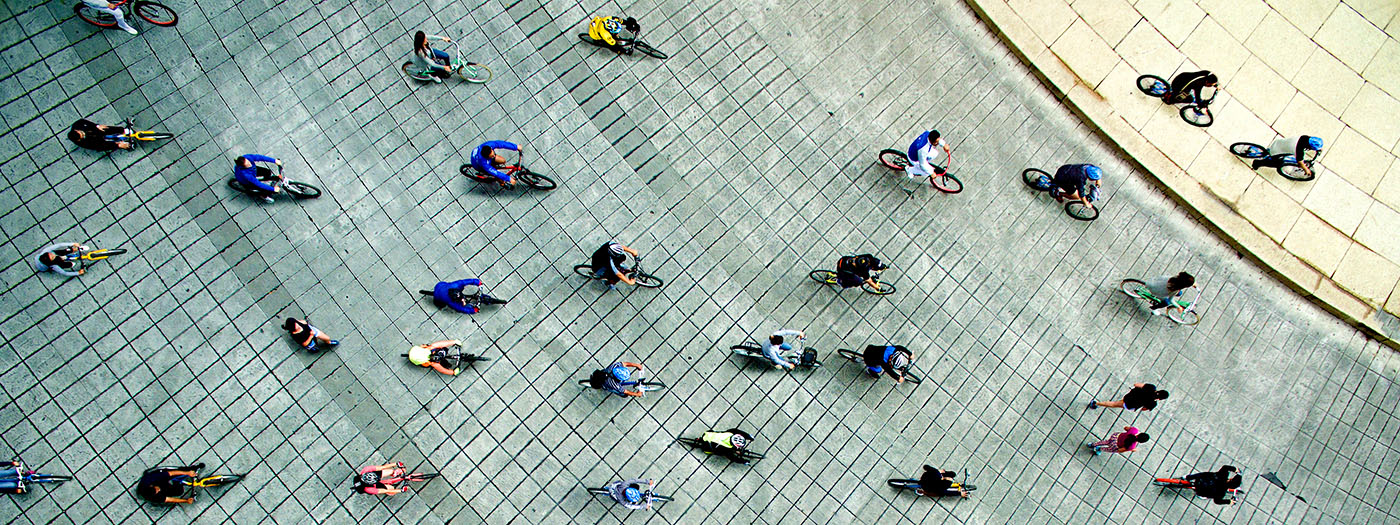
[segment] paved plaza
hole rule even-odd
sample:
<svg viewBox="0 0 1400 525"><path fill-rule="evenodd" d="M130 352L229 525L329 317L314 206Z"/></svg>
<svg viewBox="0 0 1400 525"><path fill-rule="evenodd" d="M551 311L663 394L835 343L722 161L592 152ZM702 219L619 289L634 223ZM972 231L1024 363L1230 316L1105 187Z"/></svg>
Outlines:
<svg viewBox="0 0 1400 525"><path fill-rule="evenodd" d="M1048 523L1395 523L1399 518L1396 355L1297 295L1228 248L1059 103L963 3L954 1L712 0L637 3L247 0L229 4L168 0L182 18L174 29L141 24L139 36L87 26L64 2L13 1L0 5L1 228L7 265L0 269L0 451L75 481L2 499L0 521L7 523ZM873 162L879 149L902 146L931 125L949 138L964 193L948 196L917 187ZM1101 218L1073 222L1053 201L1021 185L1021 169L1093 161L1108 172ZM399 69L418 29L452 36L496 74L486 85L413 83ZM146 467L199 462L249 478L173 510L142 504L130 489ZM527 165L561 181L553 192L488 189L457 173L475 145L492 138L524 144ZM288 175L326 189L319 200L263 204L227 188L232 158L247 152L284 158ZM1203 287L1201 324L1178 327L1117 292L1120 278L1194 273ZM664 288L608 291L572 272L600 243L614 238L639 249ZM727 347L781 328L804 329L826 366L788 373L738 360ZM831 289L806 277L843 254L873 252L894 265L884 276L900 290L887 298ZM1226 463L1244 467L1247 498L1222 508L1148 484L1154 476L1213 470ZM623 12L642 21L644 38L672 58L621 57L577 41L589 15ZM108 154L79 150L64 136L79 117L172 132L174 141ZM914 349L921 385L870 380L834 351L890 341ZM632 401L580 388L577 380L617 359L642 363L670 388ZM388 460L443 474L413 493L379 498L350 493L351 471ZM56 240L131 249L72 279L34 272L29 258ZM438 309L416 292L437 282L475 276L511 303L473 316ZM753 432L766 459L745 467L682 447L674 440L734 426ZM915 475L924 463L951 469L980 488L969 500L932 500L889 488L885 479ZM448 378L401 358L411 345L446 338L492 357ZM629 511L583 489L631 476L656 478L658 492L677 498L651 511ZM1153 412L1088 411L1088 400L1117 398L1135 381L1153 382L1173 395ZM343 344L314 356L296 348L279 326L285 316L307 317ZM1131 424L1154 436L1133 454L1094 456L1084 445ZM1286 490L1259 477L1275 471Z"/></svg>

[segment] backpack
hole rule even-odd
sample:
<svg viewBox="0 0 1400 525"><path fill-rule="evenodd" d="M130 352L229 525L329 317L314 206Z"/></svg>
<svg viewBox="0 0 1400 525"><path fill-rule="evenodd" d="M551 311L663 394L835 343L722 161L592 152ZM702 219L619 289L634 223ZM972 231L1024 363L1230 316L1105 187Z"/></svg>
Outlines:
<svg viewBox="0 0 1400 525"><path fill-rule="evenodd" d="M603 389L607 378L609 374L606 370L600 370L602 369L593 371L589 378L589 386L596 389Z"/></svg>

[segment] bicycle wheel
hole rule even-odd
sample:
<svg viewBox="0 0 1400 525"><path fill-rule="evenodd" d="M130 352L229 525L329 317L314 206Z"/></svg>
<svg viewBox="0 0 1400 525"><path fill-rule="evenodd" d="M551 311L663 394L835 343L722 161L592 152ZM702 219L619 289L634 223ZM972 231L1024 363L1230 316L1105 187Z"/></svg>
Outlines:
<svg viewBox="0 0 1400 525"><path fill-rule="evenodd" d="M658 381L642 381L636 385L638 390L642 392L646 392L659 391L665 389L666 385L662 382Z"/></svg>
<svg viewBox="0 0 1400 525"><path fill-rule="evenodd" d="M906 368L901 371L901 374L904 378L905 382L910 383L916 385L921 384L923 378L913 373L911 369Z"/></svg>
<svg viewBox="0 0 1400 525"><path fill-rule="evenodd" d="M837 353L841 357L853 362L864 365L864 355L853 350L843 349L838 349Z"/></svg>
<svg viewBox="0 0 1400 525"><path fill-rule="evenodd" d="M862 289L867 293L875 295L888 295L893 293L897 290L895 286L886 282L877 282L872 286L869 282L862 284Z"/></svg>
<svg viewBox="0 0 1400 525"><path fill-rule="evenodd" d="M837 275L834 271L826 270L815 270L809 273L809 277L815 281L827 284L837 284Z"/></svg>
<svg viewBox="0 0 1400 525"><path fill-rule="evenodd" d="M587 277L591 279L600 279L595 276L594 272L590 264L580 264L573 267L574 271L579 275Z"/></svg>
<svg viewBox="0 0 1400 525"><path fill-rule="evenodd" d="M432 76L421 70L411 62L404 62L401 66L403 73L407 76L415 80L424 81L432 81Z"/></svg>
<svg viewBox="0 0 1400 525"><path fill-rule="evenodd" d="M894 488L901 489L916 490L919 488L919 484L918 480L910 479L889 479L887 481L888 485Z"/></svg>
<svg viewBox="0 0 1400 525"><path fill-rule="evenodd" d="M117 249L99 249L86 253L87 258L91 260L97 260L104 259L111 256L124 254L128 250L119 248Z"/></svg>
<svg viewBox="0 0 1400 525"><path fill-rule="evenodd" d="M246 188L235 178L233 179L229 179L227 184L231 188L242 193L247 194L248 192Z"/></svg>
<svg viewBox="0 0 1400 525"><path fill-rule="evenodd" d="M144 134L138 140L148 141L159 140L164 140L173 138L174 135L170 133L158 132L153 132Z"/></svg>
<svg viewBox="0 0 1400 525"><path fill-rule="evenodd" d="M645 42L638 40L634 42L634 49L648 55L658 59L666 59L670 56L654 48Z"/></svg>
<svg viewBox="0 0 1400 525"><path fill-rule="evenodd" d="M1125 279L1120 282L1119 289L1125 294L1134 298L1144 298L1145 292L1147 291L1145 282L1135 279Z"/></svg>
<svg viewBox="0 0 1400 525"><path fill-rule="evenodd" d="M749 345L734 345L730 347L735 355L746 357L762 357L762 352L761 348Z"/></svg>
<svg viewBox="0 0 1400 525"><path fill-rule="evenodd" d="M600 495L610 495L610 492L605 488L592 488L590 487L585 489L591 494Z"/></svg>
<svg viewBox="0 0 1400 525"><path fill-rule="evenodd" d="M1171 478L1157 478L1151 483L1155 486L1173 488L1188 488L1192 485L1190 482L1183 480Z"/></svg>
<svg viewBox="0 0 1400 525"><path fill-rule="evenodd" d="M217 487L237 483L243 479L243 475L223 474L221 475L213 475L197 480L196 484L205 487Z"/></svg>
<svg viewBox="0 0 1400 525"><path fill-rule="evenodd" d="M653 494L651 496L651 500L655 502L661 502L661 503L673 501L673 497L661 495Z"/></svg>
<svg viewBox="0 0 1400 525"><path fill-rule="evenodd" d="M1199 315L1193 310L1178 310L1174 308L1168 308L1167 317L1173 321L1179 324L1188 326L1197 324L1200 320Z"/></svg>
<svg viewBox="0 0 1400 525"><path fill-rule="evenodd" d="M1065 203L1065 209L1066 213L1076 220L1085 221L1090 221L1095 220L1099 214L1098 208L1084 205L1080 200L1073 200Z"/></svg>
<svg viewBox="0 0 1400 525"><path fill-rule="evenodd" d="M1040 191L1049 191L1052 179L1048 173L1042 170L1035 168L1029 168L1023 171L1023 183L1035 190Z"/></svg>
<svg viewBox="0 0 1400 525"><path fill-rule="evenodd" d="M1167 94L1170 88L1166 80L1154 75L1142 75L1137 78L1137 86L1139 90L1148 95L1159 98Z"/></svg>
<svg viewBox="0 0 1400 525"><path fill-rule="evenodd" d="M1303 169L1303 167L1295 163L1290 163L1280 166L1276 169L1279 175L1294 181L1308 181L1314 179L1316 173L1314 170L1311 174Z"/></svg>
<svg viewBox="0 0 1400 525"><path fill-rule="evenodd" d="M930 178L930 184L936 189L945 193L954 194L961 192L963 188L962 183L956 177L949 173L945 173L942 175L935 175Z"/></svg>
<svg viewBox="0 0 1400 525"><path fill-rule="evenodd" d="M312 199L321 196L321 189L306 183L290 181L285 184L284 188L289 195L296 199Z"/></svg>
<svg viewBox="0 0 1400 525"><path fill-rule="evenodd" d="M73 476L39 474L37 474L25 481L38 484L60 484L64 482L72 480Z"/></svg>
<svg viewBox="0 0 1400 525"><path fill-rule="evenodd" d="M1262 158L1267 155L1267 149L1257 144L1246 142L1238 142L1231 145L1229 149L1233 154L1239 157L1253 159Z"/></svg>
<svg viewBox="0 0 1400 525"><path fill-rule="evenodd" d="M99 11L89 6L85 3L81 2L74 6L74 11L81 19L88 23L99 27L108 28L116 27L116 21L113 16L105 12Z"/></svg>
<svg viewBox="0 0 1400 525"><path fill-rule="evenodd" d="M632 276L636 284L639 286L647 288L658 288L665 284L663 280L650 274L640 273Z"/></svg>
<svg viewBox="0 0 1400 525"><path fill-rule="evenodd" d="M746 449L742 449L737 452L737 456L742 460L752 463L764 459L765 456L761 453L751 451Z"/></svg>
<svg viewBox="0 0 1400 525"><path fill-rule="evenodd" d="M170 8L164 5L154 2L148 2L142 1L134 4L136 14L145 21L160 26L174 26L178 21L178 15Z"/></svg>
<svg viewBox="0 0 1400 525"><path fill-rule="evenodd" d="M527 170L522 170L516 176L521 182L534 189L547 191L555 189L557 185L553 180L544 175Z"/></svg>
<svg viewBox="0 0 1400 525"><path fill-rule="evenodd" d="M888 168L899 171L903 171L910 165L906 154L897 150L891 149L885 149L879 152L878 157L879 162Z"/></svg>
<svg viewBox="0 0 1400 525"><path fill-rule="evenodd" d="M1179 112L1182 119L1193 126L1200 127L1209 127L1213 122L1213 117L1208 108L1192 105L1188 105L1181 108Z"/></svg>
<svg viewBox="0 0 1400 525"><path fill-rule="evenodd" d="M459 170L461 174L479 182L491 182L494 178L486 174L481 172L468 163L469 164L462 164Z"/></svg>
<svg viewBox="0 0 1400 525"><path fill-rule="evenodd" d="M471 83L484 83L488 81L492 78L493 74L489 67L481 64L471 63L467 63L457 69L456 73L462 79Z"/></svg>

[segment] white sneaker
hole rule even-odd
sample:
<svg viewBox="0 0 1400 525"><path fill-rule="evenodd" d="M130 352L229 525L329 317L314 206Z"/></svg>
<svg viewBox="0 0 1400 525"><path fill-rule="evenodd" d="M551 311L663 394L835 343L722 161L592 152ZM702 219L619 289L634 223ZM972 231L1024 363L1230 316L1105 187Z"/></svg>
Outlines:
<svg viewBox="0 0 1400 525"><path fill-rule="evenodd" d="M274 202L274 200L271 196L267 196L262 198L263 202L270 204Z"/></svg>
<svg viewBox="0 0 1400 525"><path fill-rule="evenodd" d="M137 30L132 27L128 26L126 27L122 27L123 30L132 35L137 35L139 34Z"/></svg>

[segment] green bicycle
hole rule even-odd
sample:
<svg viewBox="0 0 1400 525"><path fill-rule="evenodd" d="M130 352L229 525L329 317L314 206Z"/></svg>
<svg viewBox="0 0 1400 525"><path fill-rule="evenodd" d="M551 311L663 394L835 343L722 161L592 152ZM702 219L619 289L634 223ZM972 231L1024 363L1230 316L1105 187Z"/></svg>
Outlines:
<svg viewBox="0 0 1400 525"><path fill-rule="evenodd" d="M1167 308L1166 316L1176 323L1184 325L1196 325L1200 320L1199 314L1195 310L1196 304L1200 301L1184 301L1173 298ZM1152 294L1145 282L1135 279L1123 279L1120 284L1120 290L1128 296L1145 301L1149 306L1159 304L1164 301ZM1197 290L1194 286L1189 289ZM1199 297L1199 290L1195 293Z"/></svg>

